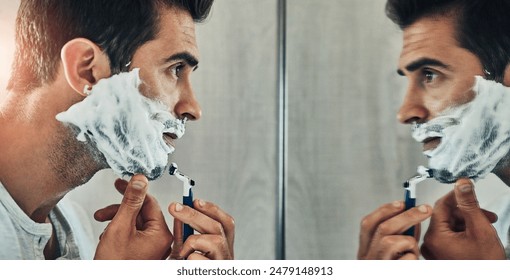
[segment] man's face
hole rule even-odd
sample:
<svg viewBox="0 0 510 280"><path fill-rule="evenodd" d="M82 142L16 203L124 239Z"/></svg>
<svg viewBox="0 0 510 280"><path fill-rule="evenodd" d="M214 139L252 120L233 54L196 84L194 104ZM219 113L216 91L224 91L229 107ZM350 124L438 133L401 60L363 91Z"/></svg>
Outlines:
<svg viewBox="0 0 510 280"><path fill-rule="evenodd" d="M140 90L146 97L163 103L177 119L199 120L201 114L201 110L191 86L190 77L193 71L197 68L198 60L198 50L195 37L195 25L191 17L187 12L177 9L160 8L160 15L159 30L154 40L149 41L140 47L134 54L130 68L140 68L140 77L143 82ZM174 135L165 134L165 141L172 146Z"/></svg>
<svg viewBox="0 0 510 280"><path fill-rule="evenodd" d="M474 97L472 90L475 75L483 76L483 69L479 59L472 53L460 47L455 39L453 19L443 17L431 18L426 17L419 20L404 30L403 49L400 56L398 73L407 77L409 82L406 94L397 116L399 121L406 124L427 122L435 118L447 109L461 105L471 101ZM426 139L422 141L424 151L431 150L437 147L441 140L440 136Z"/></svg>
<svg viewBox="0 0 510 280"><path fill-rule="evenodd" d="M194 23L188 12L172 9L161 9L160 14L159 30L154 39L141 46L135 53L130 65L131 71L127 73L122 73L100 80L95 84L87 97L56 116L59 121L75 125L78 141L88 142L103 155L106 162L118 175L145 174L150 181L162 175L168 162L168 155L174 151L174 140L180 138L184 133L186 120L196 120L200 118L201 112L191 87L190 76L198 63L198 52L195 39Z"/></svg>
<svg viewBox="0 0 510 280"><path fill-rule="evenodd" d="M404 30L404 44L399 63L399 74L406 76L409 82L407 92L398 114L399 121L406 124L413 124L413 138L423 144L424 153L429 159L428 165L434 172L434 178L443 183L452 183L461 178L479 179L491 172L498 173L497 168L506 168L499 163L508 153L510 146L510 111L506 105L510 103L510 89L499 83L485 80L482 66L479 59L473 54L459 46L455 39L453 19L446 17L422 18Z"/></svg>

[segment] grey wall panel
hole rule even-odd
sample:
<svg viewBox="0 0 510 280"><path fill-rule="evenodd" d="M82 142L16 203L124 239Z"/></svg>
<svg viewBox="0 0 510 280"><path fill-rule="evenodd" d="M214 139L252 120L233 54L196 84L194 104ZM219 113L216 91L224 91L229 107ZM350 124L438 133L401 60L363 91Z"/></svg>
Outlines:
<svg viewBox="0 0 510 280"><path fill-rule="evenodd" d="M421 156L416 151L417 146L410 142L409 130L397 124L395 117L405 80L396 76L396 63L400 46L400 33L384 16L384 1L364 1L294 0L288 2L288 45L287 50L289 85L289 162L287 204L287 258L292 259L352 259L356 257L360 219L382 203L402 198L401 179L413 175Z"/></svg>

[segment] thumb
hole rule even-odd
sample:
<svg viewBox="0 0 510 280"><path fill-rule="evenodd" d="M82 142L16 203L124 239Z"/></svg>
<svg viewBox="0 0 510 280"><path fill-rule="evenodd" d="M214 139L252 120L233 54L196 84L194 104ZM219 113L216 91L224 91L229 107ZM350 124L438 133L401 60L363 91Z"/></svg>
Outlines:
<svg viewBox="0 0 510 280"><path fill-rule="evenodd" d="M473 182L468 179L463 178L456 181L454 191L458 209L459 209L465 221L466 231L476 232L479 229L484 229L488 225L490 225L490 222L480 207L475 194Z"/></svg>
<svg viewBox="0 0 510 280"><path fill-rule="evenodd" d="M113 219L112 222L118 227L129 229L136 227L136 220L139 213L143 205L147 192L148 186L148 182L147 178L143 175L136 175L132 177L127 186L121 203L117 213Z"/></svg>

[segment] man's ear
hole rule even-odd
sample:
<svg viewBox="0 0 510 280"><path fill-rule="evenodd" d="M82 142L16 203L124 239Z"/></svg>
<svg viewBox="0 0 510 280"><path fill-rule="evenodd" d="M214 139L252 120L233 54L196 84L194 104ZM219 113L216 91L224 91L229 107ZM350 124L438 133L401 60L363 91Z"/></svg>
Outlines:
<svg viewBox="0 0 510 280"><path fill-rule="evenodd" d="M86 95L84 92L84 88L93 86L99 79L111 76L109 60L106 54L102 52L96 44L89 40L84 38L76 38L66 43L61 50L61 58L62 60L64 73L68 83L75 91L82 95Z"/></svg>

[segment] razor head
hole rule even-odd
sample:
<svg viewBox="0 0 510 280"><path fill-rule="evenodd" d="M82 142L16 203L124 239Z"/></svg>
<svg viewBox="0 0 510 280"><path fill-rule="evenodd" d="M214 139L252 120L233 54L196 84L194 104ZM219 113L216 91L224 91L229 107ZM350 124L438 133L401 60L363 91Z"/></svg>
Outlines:
<svg viewBox="0 0 510 280"><path fill-rule="evenodd" d="M403 188L405 189L409 188L410 184L409 185L409 181L405 181L403 184Z"/></svg>
<svg viewBox="0 0 510 280"><path fill-rule="evenodd" d="M434 174L434 173L433 169L428 168L423 166L419 166L417 170L418 174L418 176L424 176L428 178L432 178Z"/></svg>
<svg viewBox="0 0 510 280"><path fill-rule="evenodd" d="M177 173L178 169L177 164L175 163L171 163L169 169L169 174L171 175L175 175Z"/></svg>
<svg viewBox="0 0 510 280"><path fill-rule="evenodd" d="M427 172L430 178L431 176L431 178L434 177L434 170L432 169L428 169Z"/></svg>

